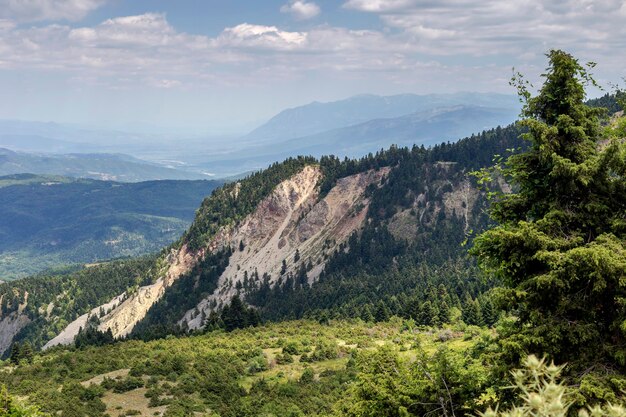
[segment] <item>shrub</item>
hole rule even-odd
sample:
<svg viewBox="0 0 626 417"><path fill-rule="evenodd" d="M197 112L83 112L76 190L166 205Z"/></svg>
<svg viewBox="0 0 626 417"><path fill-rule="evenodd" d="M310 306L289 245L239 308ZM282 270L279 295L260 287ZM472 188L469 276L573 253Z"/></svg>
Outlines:
<svg viewBox="0 0 626 417"><path fill-rule="evenodd" d="M314 381L314 377L315 375L313 369L309 367L306 367L303 372L300 378L300 383L309 383Z"/></svg>
<svg viewBox="0 0 626 417"><path fill-rule="evenodd" d="M285 364L293 363L294 361L292 355L285 353L281 353L276 356L276 363L280 365Z"/></svg>
<svg viewBox="0 0 626 417"><path fill-rule="evenodd" d="M478 413L482 417L532 417L536 416L549 417L564 417L571 414L570 408L572 404L571 398L574 394L571 389L558 382L559 378L564 367L546 363L545 358L540 360L532 354L524 362L525 368L512 372L516 387L520 392L519 396L520 404L504 411L499 411L490 408L483 413ZM626 408L620 405L614 405L606 403L578 410L578 417L626 417Z"/></svg>
<svg viewBox="0 0 626 417"><path fill-rule="evenodd" d="M293 355L297 355L301 353L299 348L298 345L294 342L290 342L283 346L282 352L288 354Z"/></svg>

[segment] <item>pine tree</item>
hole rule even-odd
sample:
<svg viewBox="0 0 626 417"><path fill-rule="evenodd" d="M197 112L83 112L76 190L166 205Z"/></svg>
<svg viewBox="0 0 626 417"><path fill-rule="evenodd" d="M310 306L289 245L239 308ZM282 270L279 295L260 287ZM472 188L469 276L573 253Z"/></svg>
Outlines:
<svg viewBox="0 0 626 417"><path fill-rule="evenodd" d="M371 305L367 304L363 306L360 317L365 322L366 322L370 323L375 321L375 319L371 311L370 306Z"/></svg>
<svg viewBox="0 0 626 417"><path fill-rule="evenodd" d="M419 315L416 321L420 324L429 326L437 324L438 319L438 312L437 310L430 300L428 300L421 304L420 309Z"/></svg>
<svg viewBox="0 0 626 417"><path fill-rule="evenodd" d="M385 322L389 320L391 314L389 309L383 300L379 300L376 311L374 315L375 321L378 322Z"/></svg>
<svg viewBox="0 0 626 417"><path fill-rule="evenodd" d="M450 321L450 309L446 301L442 301L439 307L438 323L442 324L449 323Z"/></svg>
<svg viewBox="0 0 626 417"><path fill-rule="evenodd" d="M468 299L463 307L462 315L462 319L466 324L471 325L478 325L478 326L483 324L483 320L479 303L473 299Z"/></svg>
<svg viewBox="0 0 626 417"><path fill-rule="evenodd" d="M20 346L18 342L14 342L11 348L10 358L10 362L16 365L19 364L20 358Z"/></svg>
<svg viewBox="0 0 626 417"><path fill-rule="evenodd" d="M28 341L26 341L20 346L19 353L19 359L25 361L29 363L32 363L34 354L33 349L31 345Z"/></svg>
<svg viewBox="0 0 626 417"><path fill-rule="evenodd" d="M228 331L231 331L238 328L243 328L248 326L248 321L249 315L245 305L243 303L238 295L235 295L228 306L224 307L222 313L221 318L224 324L224 328Z"/></svg>
<svg viewBox="0 0 626 417"><path fill-rule="evenodd" d="M472 251L484 268L502 279L508 290L499 292L502 306L516 311L519 318L515 331L502 335L503 345L511 348L503 353L509 362L516 363L528 352L546 352L553 360L587 367L597 362L626 367L626 282L626 164L624 144L615 138L601 145L602 138L598 118L599 111L585 105L585 84L594 83L586 68L564 51L553 50L548 53L549 67L544 75L545 83L536 96L532 97L518 77L514 81L526 102L523 112L525 119L521 122L529 131L522 137L531 143L528 151L509 157L502 171L512 185L514 193L499 197L492 205L491 216L499 225L477 237Z"/></svg>
<svg viewBox="0 0 626 417"><path fill-rule="evenodd" d="M486 298L481 304L481 311L483 320L485 325L490 327L494 325L497 320L497 313L494 307L493 303L490 298Z"/></svg>

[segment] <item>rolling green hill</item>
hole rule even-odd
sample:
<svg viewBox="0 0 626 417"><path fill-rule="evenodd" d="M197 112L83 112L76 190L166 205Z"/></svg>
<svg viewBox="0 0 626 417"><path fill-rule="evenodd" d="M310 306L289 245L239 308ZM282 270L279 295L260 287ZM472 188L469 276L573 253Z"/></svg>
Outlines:
<svg viewBox="0 0 626 417"><path fill-rule="evenodd" d="M0 278L5 280L21 277L65 264L92 263L119 257L130 257L158 251L177 239L193 220L195 210L204 197L222 183L214 181L156 181L130 184L53 176L39 176L28 174L0 177L0 200L4 202L0 207Z"/></svg>

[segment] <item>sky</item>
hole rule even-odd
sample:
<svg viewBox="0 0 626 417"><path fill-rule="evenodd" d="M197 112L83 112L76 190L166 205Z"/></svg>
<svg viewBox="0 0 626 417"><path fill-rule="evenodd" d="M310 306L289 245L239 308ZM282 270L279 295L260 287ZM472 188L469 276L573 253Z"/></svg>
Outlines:
<svg viewBox="0 0 626 417"><path fill-rule="evenodd" d="M99 127L208 133L247 131L281 110L314 101L331 101L357 94L446 93L465 91L515 93L508 83L514 66L536 84L546 64L545 53L552 48L562 48L584 62L598 62L593 74L607 88L626 77L626 0L158 0L0 0L0 119L51 121Z"/></svg>

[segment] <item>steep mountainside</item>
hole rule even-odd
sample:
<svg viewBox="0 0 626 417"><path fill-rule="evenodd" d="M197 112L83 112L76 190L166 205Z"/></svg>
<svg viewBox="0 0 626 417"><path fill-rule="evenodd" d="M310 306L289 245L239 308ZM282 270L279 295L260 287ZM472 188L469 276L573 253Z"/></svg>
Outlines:
<svg viewBox="0 0 626 417"><path fill-rule="evenodd" d="M202 204L192 225L180 240L155 258L113 263L57 277L35 277L2 286L2 323L0 329L6 349L13 340L31 340L37 347L71 343L81 328L95 328L119 338L126 336L148 339L191 329L220 325L217 315L236 295L255 307L262 317L276 319L324 314L362 315L377 309L377 299L395 310L421 304L428 293L441 284L450 290L446 303L461 309L472 304L484 287L460 257L467 234L485 224L485 199L467 175L468 171L490 164L493 155L520 145L516 127L486 132L453 144L443 144L432 148L392 149L357 160L295 158L215 190ZM109 274L115 277L90 287L89 281Z"/></svg>
<svg viewBox="0 0 626 417"><path fill-rule="evenodd" d="M47 176L43 177L29 174L21 174L12 176L0 177L0 199L3 203L0 207L0 279L7 280L39 272L47 268L70 264L95 262L120 257L136 256L157 251L176 240L189 225L193 219L195 211L203 198L222 183L217 181L157 181L138 183L120 183Z"/></svg>

